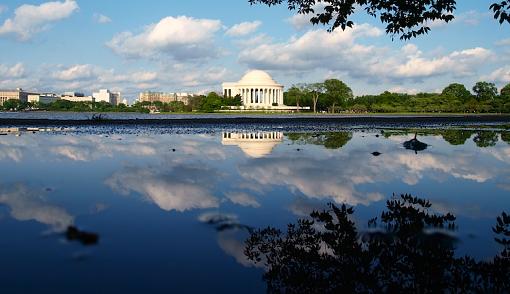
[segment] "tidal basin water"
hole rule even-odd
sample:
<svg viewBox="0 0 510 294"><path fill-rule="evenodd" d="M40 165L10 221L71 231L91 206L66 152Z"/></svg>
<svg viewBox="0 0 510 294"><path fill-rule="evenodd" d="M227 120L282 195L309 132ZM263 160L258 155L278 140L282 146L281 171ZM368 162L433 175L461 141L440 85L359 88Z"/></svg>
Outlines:
<svg viewBox="0 0 510 294"><path fill-rule="evenodd" d="M248 260L244 254L244 241L249 235L249 228L277 227L284 229L288 223L309 215L313 210L324 209L329 202L353 206L358 230L364 230L369 219L379 214L393 194L408 193L432 201L434 211L456 214L458 229L454 232L458 239L456 255L470 255L483 261L501 251L491 230L498 215L510 209L510 132L501 126L436 129L353 128L335 132L287 132L279 130L235 129L218 129L182 134L151 129L118 128L108 126L100 128L87 127L34 129L0 129L0 293L87 293L94 292L137 293L262 293L267 289L262 277L264 269ZM64 234L69 226L98 235L98 243L88 244ZM213 226L217 219L228 220L228 226Z"/></svg>

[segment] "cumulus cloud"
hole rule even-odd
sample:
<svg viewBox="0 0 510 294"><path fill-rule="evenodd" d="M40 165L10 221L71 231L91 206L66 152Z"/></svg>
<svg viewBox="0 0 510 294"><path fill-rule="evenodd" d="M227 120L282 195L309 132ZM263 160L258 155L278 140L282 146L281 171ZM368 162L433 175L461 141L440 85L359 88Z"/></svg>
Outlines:
<svg viewBox="0 0 510 294"><path fill-rule="evenodd" d="M289 70L308 70L320 67L330 68L329 64L333 63L337 68L340 63L348 62L347 56L352 56L351 62L355 62L356 55L365 58L371 55L372 47L360 46L354 43L355 39L363 37L376 37L382 34L382 30L367 24L361 24L345 31L338 30L334 32L330 33L323 30L315 30L307 32L298 38L293 37L286 43L262 44L258 46L247 48L241 51L239 59L241 63L245 63L254 68L276 69Z"/></svg>
<svg viewBox="0 0 510 294"><path fill-rule="evenodd" d="M504 66L499 68L498 68L491 72L490 74L482 76L482 79L502 84L510 83L510 66Z"/></svg>
<svg viewBox="0 0 510 294"><path fill-rule="evenodd" d="M265 43L257 46L244 48L239 55L239 61L253 68L294 72L312 72L316 70L325 70L338 74L345 74L356 79L363 79L373 82L393 82L400 83L407 80L416 81L421 81L426 78L448 75L458 77L476 74L477 68L491 59L494 55L491 50L479 47L456 51L443 55L427 56L415 45L411 44L405 45L398 52L388 48L365 45L360 42L363 38L376 38L384 34L381 30L369 24L361 24L345 31L339 30L329 33L323 30L312 30L293 38L283 43Z"/></svg>
<svg viewBox="0 0 510 294"><path fill-rule="evenodd" d="M178 60L187 60L200 59L217 56L218 53L213 44L213 38L216 32L221 29L221 23L219 20L205 19L197 19L185 16L180 16L176 17L168 17L161 19L158 23L147 26L141 33L137 34L130 32L123 32L113 37L107 44L114 52L128 58L150 58L161 55L165 55Z"/></svg>
<svg viewBox="0 0 510 294"><path fill-rule="evenodd" d="M94 78L96 75L96 70L93 65L86 64L82 64L84 65L75 65L54 73L53 77L59 80L65 81L78 80Z"/></svg>
<svg viewBox="0 0 510 294"><path fill-rule="evenodd" d="M96 12L93 16L93 19L96 23L101 24L105 24L113 22L111 21L113 20L109 17L105 15L97 13Z"/></svg>
<svg viewBox="0 0 510 294"><path fill-rule="evenodd" d="M255 21L251 22L243 22L235 25L230 28L226 31L226 35L235 37L248 35L254 32L259 28L262 23L261 21Z"/></svg>
<svg viewBox="0 0 510 294"><path fill-rule="evenodd" d="M21 63L17 63L17 64L10 66L2 64L0 64L0 78L9 79L18 78L22 78L25 74L25 68L23 64Z"/></svg>
<svg viewBox="0 0 510 294"><path fill-rule="evenodd" d="M312 16L323 11L326 5L327 4L321 3L316 3L312 8L314 11L314 13L302 14L296 14L286 20L289 23L293 26L293 28L299 31L302 30L309 28L313 25L310 21L310 20Z"/></svg>
<svg viewBox="0 0 510 294"><path fill-rule="evenodd" d="M78 4L73 0L66 0L62 2L58 1L48 2L38 5L33 5L25 4L18 7L14 13L14 17L6 19L0 27L0 36L5 35L12 35L16 36L18 40L26 41L33 37L36 33L46 30L50 24L67 18L79 9Z"/></svg>

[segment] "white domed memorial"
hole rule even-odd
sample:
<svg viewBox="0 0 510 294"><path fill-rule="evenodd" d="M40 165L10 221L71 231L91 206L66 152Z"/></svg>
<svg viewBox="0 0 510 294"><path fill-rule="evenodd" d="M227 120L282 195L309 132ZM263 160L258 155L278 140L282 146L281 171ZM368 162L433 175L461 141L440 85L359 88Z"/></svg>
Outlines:
<svg viewBox="0 0 510 294"><path fill-rule="evenodd" d="M241 133L227 132L222 133L222 144L226 146L237 146L243 151L246 156L253 158L261 158L269 155L275 147L279 144L283 142L283 132L245 132Z"/></svg>
<svg viewBox="0 0 510 294"><path fill-rule="evenodd" d="M224 97L234 97L238 95L241 97L243 106L238 109L245 110L282 110L287 111L298 110L297 107L284 105L283 98L284 86L276 82L267 72L260 70L252 70L247 73L236 83L223 83L222 85ZM299 107L299 109L309 109L309 107Z"/></svg>

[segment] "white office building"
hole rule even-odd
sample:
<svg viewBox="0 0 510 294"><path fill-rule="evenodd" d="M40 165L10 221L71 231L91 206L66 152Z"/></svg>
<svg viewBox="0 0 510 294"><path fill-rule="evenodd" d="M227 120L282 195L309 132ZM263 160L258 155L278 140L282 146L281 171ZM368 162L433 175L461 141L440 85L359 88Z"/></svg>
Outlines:
<svg viewBox="0 0 510 294"><path fill-rule="evenodd" d="M93 96L96 102L105 102L109 103L113 105L118 105L122 99L121 94L120 92L110 92L110 90L106 89L100 89L99 92L94 92L92 96Z"/></svg>
<svg viewBox="0 0 510 294"><path fill-rule="evenodd" d="M49 104L54 102L60 99L60 96L50 93L46 93L44 94L29 94L28 97L28 102L33 103L45 104Z"/></svg>

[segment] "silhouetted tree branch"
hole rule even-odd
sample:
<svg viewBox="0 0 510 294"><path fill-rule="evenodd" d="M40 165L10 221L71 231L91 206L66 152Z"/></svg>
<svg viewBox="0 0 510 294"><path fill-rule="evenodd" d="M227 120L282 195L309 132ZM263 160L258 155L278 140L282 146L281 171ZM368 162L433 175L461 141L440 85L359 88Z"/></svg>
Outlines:
<svg viewBox="0 0 510 294"><path fill-rule="evenodd" d="M386 33L392 36L398 36L403 40L414 38L420 35L427 34L430 30L429 24L435 21L451 22L454 18L454 13L456 9L456 0L249 0L249 4L265 4L270 6L282 4L286 2L289 10L294 10L301 14L312 14L310 21L313 24L318 24L329 25L328 31L332 31L339 27L344 30L348 27L352 27L354 23L350 18L358 9L363 9L367 14L380 19L382 23L386 24ZM498 20L501 24L506 21L510 23L510 1L502 1L491 4L490 8L494 13L494 18Z"/></svg>

